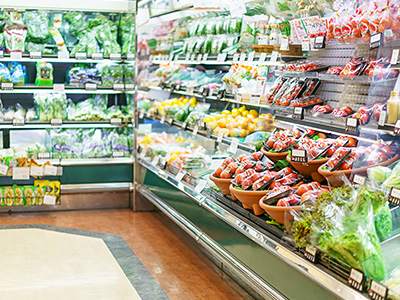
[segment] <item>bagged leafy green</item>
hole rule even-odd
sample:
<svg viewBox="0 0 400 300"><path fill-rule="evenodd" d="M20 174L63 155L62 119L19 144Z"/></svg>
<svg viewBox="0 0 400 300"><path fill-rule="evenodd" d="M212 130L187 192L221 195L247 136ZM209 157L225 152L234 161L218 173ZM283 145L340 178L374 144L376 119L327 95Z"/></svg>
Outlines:
<svg viewBox="0 0 400 300"><path fill-rule="evenodd" d="M14 85L19 86L24 85L25 83L26 67L21 65L20 63L14 62L10 62L8 65L8 66L10 73L10 78Z"/></svg>
<svg viewBox="0 0 400 300"><path fill-rule="evenodd" d="M120 27L121 31L122 47L122 53L125 55L129 53L134 53L135 39L135 19L133 15L126 15L121 18L121 23Z"/></svg>
<svg viewBox="0 0 400 300"><path fill-rule="evenodd" d="M80 150L76 146L79 142L77 135L75 130L56 130L52 129L50 132L50 136L52 139L53 150L52 152L58 155L63 158L79 158L80 154Z"/></svg>
<svg viewBox="0 0 400 300"><path fill-rule="evenodd" d="M400 163L399 161L393 169L390 175L383 183L384 186L388 188L393 188L391 187L400 188Z"/></svg>
<svg viewBox="0 0 400 300"><path fill-rule="evenodd" d="M383 183L390 175L392 171L390 168L381 166L376 166L378 167L369 168L367 169L368 177L369 178L377 182Z"/></svg>
<svg viewBox="0 0 400 300"><path fill-rule="evenodd" d="M106 23L96 27L96 37L98 41L98 42L102 44L103 52L104 56L108 56L113 53L121 53L121 48L118 43L115 36L112 33L112 31L109 23Z"/></svg>
<svg viewBox="0 0 400 300"><path fill-rule="evenodd" d="M31 42L44 44L49 41L50 37L49 26L49 16L47 12L41 11L26 11L23 18L24 22L28 28L27 31L27 40Z"/></svg>
<svg viewBox="0 0 400 300"><path fill-rule="evenodd" d="M84 14L80 13L67 13L64 17L70 24L69 29L70 33L77 37L81 35L82 33L88 29L88 24L85 20L85 18Z"/></svg>

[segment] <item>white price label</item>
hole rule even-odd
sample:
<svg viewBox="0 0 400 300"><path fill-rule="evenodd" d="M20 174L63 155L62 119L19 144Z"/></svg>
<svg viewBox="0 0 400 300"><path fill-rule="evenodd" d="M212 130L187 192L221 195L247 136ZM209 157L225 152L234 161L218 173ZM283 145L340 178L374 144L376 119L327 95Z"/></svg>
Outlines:
<svg viewBox="0 0 400 300"><path fill-rule="evenodd" d="M157 156L155 156L152 161L151 163L153 166L157 166L157 165L159 161L159 157Z"/></svg>
<svg viewBox="0 0 400 300"><path fill-rule="evenodd" d="M69 53L69 52L62 51L57 53L58 59L63 60L69 59L70 58Z"/></svg>
<svg viewBox="0 0 400 300"><path fill-rule="evenodd" d="M257 105L261 104L260 103L260 96L258 95L251 95L250 100L250 104Z"/></svg>
<svg viewBox="0 0 400 300"><path fill-rule="evenodd" d="M310 51L310 46L309 39L303 39L302 42L302 51Z"/></svg>
<svg viewBox="0 0 400 300"><path fill-rule="evenodd" d="M165 115L162 115L160 121L161 123L165 123Z"/></svg>
<svg viewBox="0 0 400 300"><path fill-rule="evenodd" d="M198 54L197 59L197 63L200 63L202 60L202 54Z"/></svg>
<svg viewBox="0 0 400 300"><path fill-rule="evenodd" d="M24 126L25 122L24 124L24 119L13 119L13 125L16 126Z"/></svg>
<svg viewBox="0 0 400 300"><path fill-rule="evenodd" d="M124 157L124 152L122 151L113 151L113 157L116 158Z"/></svg>
<svg viewBox="0 0 400 300"><path fill-rule="evenodd" d="M180 171L176 176L176 180L179 182L183 179L186 173L185 171Z"/></svg>
<svg viewBox="0 0 400 300"><path fill-rule="evenodd" d="M242 97L241 94L237 93L236 94L236 100L237 102L241 102Z"/></svg>
<svg viewBox="0 0 400 300"><path fill-rule="evenodd" d="M279 52L275 51L272 51L271 56L271 63L273 63L277 62L277 57L278 59Z"/></svg>
<svg viewBox="0 0 400 300"><path fill-rule="evenodd" d="M75 56L76 59L82 60L87 58L87 54L83 52L79 52L81 53L76 53Z"/></svg>
<svg viewBox="0 0 400 300"><path fill-rule="evenodd" d="M29 180L30 178L30 168L28 167L16 167L12 168L12 179L15 180Z"/></svg>
<svg viewBox="0 0 400 300"><path fill-rule="evenodd" d="M125 86L123 83L114 83L113 86L113 90L122 91L124 90Z"/></svg>
<svg viewBox="0 0 400 300"><path fill-rule="evenodd" d="M349 127L357 127L358 123L358 119L354 118L347 118L346 121L346 125Z"/></svg>
<svg viewBox="0 0 400 300"><path fill-rule="evenodd" d="M196 187L195 190L197 193L201 193L207 184L207 181L205 180L199 180L199 182L198 182Z"/></svg>
<svg viewBox="0 0 400 300"><path fill-rule="evenodd" d="M217 62L225 62L227 55L227 53L221 53L219 54L218 54L217 58Z"/></svg>
<svg viewBox="0 0 400 300"><path fill-rule="evenodd" d="M203 59L202 57L203 62L207 62L208 57L208 53L204 53L206 54L203 54Z"/></svg>
<svg viewBox="0 0 400 300"><path fill-rule="evenodd" d="M127 60L129 61L133 61L135 59L135 55L132 53L128 53L127 56ZM147 52L146 54L148 55Z"/></svg>
<svg viewBox="0 0 400 300"><path fill-rule="evenodd" d="M62 176L63 174L63 167L59 166L57 168L57 176Z"/></svg>
<svg viewBox="0 0 400 300"><path fill-rule="evenodd" d="M239 140L236 138L232 138L231 144L228 151L234 154L236 154L239 144Z"/></svg>
<svg viewBox="0 0 400 300"><path fill-rule="evenodd" d="M245 0L230 0L229 3L229 7L230 13L233 18L235 17L239 17L246 13L246 7L244 1Z"/></svg>
<svg viewBox="0 0 400 300"><path fill-rule="evenodd" d="M33 59L41 59L42 57L42 53L40 52L30 52L30 58Z"/></svg>
<svg viewBox="0 0 400 300"><path fill-rule="evenodd" d="M57 168L56 166L46 165L44 167L44 175L51 176L57 176Z"/></svg>
<svg viewBox="0 0 400 300"><path fill-rule="evenodd" d="M143 150L139 153L139 157L140 159L144 159L146 156L146 150L145 149L141 149Z"/></svg>
<svg viewBox="0 0 400 300"><path fill-rule="evenodd" d="M380 113L378 123L378 125L383 126L384 126L386 122L386 118L387 112L383 110Z"/></svg>
<svg viewBox="0 0 400 300"><path fill-rule="evenodd" d="M399 56L399 49L393 49L391 60L391 62L390 63L394 65L395 64L397 64Z"/></svg>
<svg viewBox="0 0 400 300"><path fill-rule="evenodd" d="M56 203L56 196L50 195L45 195L43 199L43 203L46 205L55 205Z"/></svg>
<svg viewBox="0 0 400 300"><path fill-rule="evenodd" d="M240 56L240 61L241 63L245 62L246 58L246 53L241 53Z"/></svg>
<svg viewBox="0 0 400 300"><path fill-rule="evenodd" d="M8 166L0 164L0 174L3 175L7 175L8 170Z"/></svg>
<svg viewBox="0 0 400 300"><path fill-rule="evenodd" d="M146 116L148 118L152 117L151 116L151 115L150 111L147 111Z"/></svg>
<svg viewBox="0 0 400 300"><path fill-rule="evenodd" d="M239 54L234 54L233 57L233 63L237 63L239 59Z"/></svg>
<svg viewBox="0 0 400 300"><path fill-rule="evenodd" d="M4 56L4 51L1 50L0 53L0 58L3 58Z"/></svg>
<svg viewBox="0 0 400 300"><path fill-rule="evenodd" d="M193 130L193 134L196 135L197 135L199 127L198 125L195 125Z"/></svg>
<svg viewBox="0 0 400 300"><path fill-rule="evenodd" d="M294 114L301 114L302 112L302 108L301 107L297 107L295 108L294 109Z"/></svg>
<svg viewBox="0 0 400 300"><path fill-rule="evenodd" d="M260 54L259 60L259 64L261 64L265 62L266 54L267 53L263 52Z"/></svg>
<svg viewBox="0 0 400 300"><path fill-rule="evenodd" d="M289 51L289 40L287 36L283 36L282 39L281 43L280 50L285 51Z"/></svg>
<svg viewBox="0 0 400 300"><path fill-rule="evenodd" d="M366 177L355 174L353 180L353 182L359 185L364 185L366 180Z"/></svg>
<svg viewBox="0 0 400 300"><path fill-rule="evenodd" d="M379 283L374 280L371 281L370 289L368 292L369 296L373 299L384 300L387 295L388 288L383 285Z"/></svg>
<svg viewBox="0 0 400 300"><path fill-rule="evenodd" d="M190 96L194 95L194 87L192 86L189 87L188 85L187 90L187 94Z"/></svg>
<svg viewBox="0 0 400 300"><path fill-rule="evenodd" d="M18 60L22 59L22 52L16 51L12 51L10 54L10 58L14 60Z"/></svg>
<svg viewBox="0 0 400 300"><path fill-rule="evenodd" d="M219 131L217 138L217 142L220 143L222 142L223 136L223 131Z"/></svg>
<svg viewBox="0 0 400 300"><path fill-rule="evenodd" d="M174 55L172 54L170 55L169 56L169 61L170 63L173 59Z"/></svg>
<svg viewBox="0 0 400 300"><path fill-rule="evenodd" d="M352 268L350 273L350 277L354 280L359 283L361 283L364 277L363 273L359 271L356 269Z"/></svg>
<svg viewBox="0 0 400 300"><path fill-rule="evenodd" d="M41 167L33 166L30 169L30 175L33 176L40 176L40 177L44 176L44 169L41 165Z"/></svg>
<svg viewBox="0 0 400 300"><path fill-rule="evenodd" d="M50 153L38 153L38 159L50 159Z"/></svg>
<svg viewBox="0 0 400 300"><path fill-rule="evenodd" d="M253 52L250 52L248 56L248 60L249 62L253 62L255 54L254 50Z"/></svg>
<svg viewBox="0 0 400 300"><path fill-rule="evenodd" d="M134 84L125 84L125 90L129 91L134 90Z"/></svg>
<svg viewBox="0 0 400 300"><path fill-rule="evenodd" d="M144 117L145 110L142 109L140 112L139 117L141 119L145 118Z"/></svg>
<svg viewBox="0 0 400 300"><path fill-rule="evenodd" d="M52 126L62 126L62 119L51 119L51 122L50 122Z"/></svg>
<svg viewBox="0 0 400 300"><path fill-rule="evenodd" d="M190 59L191 61L195 61L196 57L196 54L192 54Z"/></svg>
<svg viewBox="0 0 400 300"><path fill-rule="evenodd" d="M187 61L191 60L190 59L190 53L187 53L185 59Z"/></svg>
<svg viewBox="0 0 400 300"><path fill-rule="evenodd" d="M392 188L390 195L393 197L400 199L400 189L394 188Z"/></svg>
<svg viewBox="0 0 400 300"><path fill-rule="evenodd" d="M312 255L315 256L317 252L317 248L315 246L311 245L310 245L306 247L306 252L307 252Z"/></svg>
<svg viewBox="0 0 400 300"><path fill-rule="evenodd" d="M94 91L97 90L97 84L91 83L86 83L85 85L85 89L88 90Z"/></svg>
<svg viewBox="0 0 400 300"><path fill-rule="evenodd" d="M53 84L53 91L56 92L64 93L65 89L65 84Z"/></svg>
<svg viewBox="0 0 400 300"><path fill-rule="evenodd" d="M101 53L93 53L92 55L92 59L95 60L102 60L103 58L103 54Z"/></svg>
<svg viewBox="0 0 400 300"><path fill-rule="evenodd" d="M111 125L116 126L121 126L122 124L122 119L120 118L111 118L110 123Z"/></svg>
<svg viewBox="0 0 400 300"><path fill-rule="evenodd" d="M110 59L113 60L121 60L121 54L119 53L111 53L110 55Z"/></svg>
<svg viewBox="0 0 400 300"><path fill-rule="evenodd" d="M13 83L2 82L1 85L1 89L4 90L13 90Z"/></svg>

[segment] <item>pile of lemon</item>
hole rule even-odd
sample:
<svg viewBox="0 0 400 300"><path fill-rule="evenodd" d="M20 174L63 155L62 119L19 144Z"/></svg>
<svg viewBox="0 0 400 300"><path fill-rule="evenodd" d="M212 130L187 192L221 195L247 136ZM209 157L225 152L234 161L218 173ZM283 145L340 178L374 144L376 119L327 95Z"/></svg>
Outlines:
<svg viewBox="0 0 400 300"><path fill-rule="evenodd" d="M165 100L161 102L155 102L154 105L154 109L158 109L158 113L162 115L166 115L166 111L174 107L182 107L189 103L189 106L193 108L197 106L197 101L195 97L189 98L184 97L182 96L183 97Z"/></svg>
<svg viewBox="0 0 400 300"><path fill-rule="evenodd" d="M259 114L255 109L247 110L245 106L239 108L235 108L230 111L229 110L225 110L220 113L209 116L203 120L207 125L213 132L215 134L219 134L220 131L222 131L224 137L245 137L250 134L256 131L268 131L272 128L273 118L272 114L269 113L265 114Z"/></svg>

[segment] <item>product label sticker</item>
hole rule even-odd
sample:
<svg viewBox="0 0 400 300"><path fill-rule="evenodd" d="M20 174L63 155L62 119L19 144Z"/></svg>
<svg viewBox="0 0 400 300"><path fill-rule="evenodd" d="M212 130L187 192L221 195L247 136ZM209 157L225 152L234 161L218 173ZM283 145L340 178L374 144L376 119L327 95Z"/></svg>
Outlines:
<svg viewBox="0 0 400 300"><path fill-rule="evenodd" d="M350 277L349 275L348 281L349 285L359 291L362 292L364 283L365 277L363 273L356 269L352 268L350 272Z"/></svg>
<svg viewBox="0 0 400 300"><path fill-rule="evenodd" d="M3 82L1 84L1 89L4 90L13 90L13 83Z"/></svg>
<svg viewBox="0 0 400 300"><path fill-rule="evenodd" d="M278 59L279 52L275 51L272 51L271 55L271 59L270 62L273 63L277 62L277 57Z"/></svg>
<svg viewBox="0 0 400 300"><path fill-rule="evenodd" d="M93 83L86 83L85 85L85 89L88 90L93 91L97 90L97 84Z"/></svg>
<svg viewBox="0 0 400 300"><path fill-rule="evenodd" d="M304 254L307 259L314 263L315 263L317 259L318 251L316 247L312 245L308 245L310 246L307 246L305 251Z"/></svg>
<svg viewBox="0 0 400 300"><path fill-rule="evenodd" d="M291 156L291 160L295 162L307 163L308 159L307 155L307 151L303 149L292 149Z"/></svg>
<svg viewBox="0 0 400 300"><path fill-rule="evenodd" d="M122 124L122 118L111 118L110 123L112 126L121 126Z"/></svg>
<svg viewBox="0 0 400 300"><path fill-rule="evenodd" d="M176 175L176 179L178 182L182 181L182 180L184 177L186 173L185 171L181 171Z"/></svg>
<svg viewBox="0 0 400 300"><path fill-rule="evenodd" d="M230 0L229 4L229 8L231 16L231 17L235 18L236 17L241 17L245 12L246 14L246 8L244 0Z"/></svg>
<svg viewBox="0 0 400 300"><path fill-rule="evenodd" d="M25 125L24 120L25 119L13 119L13 126L23 126Z"/></svg>
<svg viewBox="0 0 400 300"><path fill-rule="evenodd" d="M348 132L354 133L358 132L358 119L349 117L349 118L346 119L346 123L345 130Z"/></svg>
<svg viewBox="0 0 400 300"><path fill-rule="evenodd" d="M60 51L57 53L58 59L62 60L66 60L70 58L69 53L69 52L64 51Z"/></svg>
<svg viewBox="0 0 400 300"><path fill-rule="evenodd" d="M303 39L302 42L302 51L310 51L310 46L309 39Z"/></svg>
<svg viewBox="0 0 400 300"><path fill-rule="evenodd" d="M302 107L295 107L293 111L293 116L292 114L293 119L304 119L304 108Z"/></svg>
<svg viewBox="0 0 400 300"><path fill-rule="evenodd" d="M260 55L259 60L259 64L261 64L265 62L266 57L266 53L264 52L263 51Z"/></svg>
<svg viewBox="0 0 400 300"><path fill-rule="evenodd" d="M205 180L199 180L199 183L198 181L196 188L195 186L195 190L197 193L201 193L206 186L207 185L207 181Z"/></svg>
<svg viewBox="0 0 400 300"><path fill-rule="evenodd" d="M399 56L399 49L393 49L391 58L391 62L389 62L393 65L397 64Z"/></svg>
<svg viewBox="0 0 400 300"><path fill-rule="evenodd" d="M43 202L46 205L55 205L56 203L56 196L50 195L44 195Z"/></svg>
<svg viewBox="0 0 400 300"><path fill-rule="evenodd" d="M44 175L51 176L57 176L57 168L56 166L46 165L45 164L44 171Z"/></svg>
<svg viewBox="0 0 400 300"><path fill-rule="evenodd" d="M364 185L366 180L366 177L356 174L355 174L353 179L353 183L362 186L360 185Z"/></svg>
<svg viewBox="0 0 400 300"><path fill-rule="evenodd" d="M225 62L227 55L227 53L221 53L219 54L218 54L217 58L217 62Z"/></svg>
<svg viewBox="0 0 400 300"><path fill-rule="evenodd" d="M387 112L383 110L380 113L378 123L379 126L384 126L386 122L386 118Z"/></svg>
<svg viewBox="0 0 400 300"><path fill-rule="evenodd" d="M18 51L12 51L10 54L10 58L14 60L21 60L22 58L22 52Z"/></svg>
<svg viewBox="0 0 400 300"><path fill-rule="evenodd" d="M53 84L53 91L56 92L64 93L65 89L65 84Z"/></svg>
<svg viewBox="0 0 400 300"><path fill-rule="evenodd" d="M87 54L84 52L79 52L75 54L75 59L82 60L87 59Z"/></svg>
<svg viewBox="0 0 400 300"><path fill-rule="evenodd" d="M113 154L113 158L117 158L124 157L124 152L122 151L113 151L112 156Z"/></svg>
<svg viewBox="0 0 400 300"><path fill-rule="evenodd" d="M228 150L228 152L235 154L236 154L239 144L239 140L236 138L232 138L231 144Z"/></svg>
<svg viewBox="0 0 400 300"><path fill-rule="evenodd" d="M383 285L374 280L371 280L370 287L368 291L368 295L369 295L371 299L376 300L382 300L386 299L388 291L387 287L386 287Z"/></svg>
<svg viewBox="0 0 400 300"><path fill-rule="evenodd" d="M260 95L251 95L250 98L250 104L255 105L259 105L260 103Z"/></svg>
<svg viewBox="0 0 400 300"><path fill-rule="evenodd" d="M41 59L42 57L42 53L40 52L30 52L30 58L33 59Z"/></svg>
<svg viewBox="0 0 400 300"><path fill-rule="evenodd" d="M51 124L53 126L62 126L62 119L51 119L50 125Z"/></svg>
<svg viewBox="0 0 400 300"><path fill-rule="evenodd" d="M16 167L12 168L12 179L15 180L29 180L30 178L30 168L28 167Z"/></svg>
<svg viewBox="0 0 400 300"><path fill-rule="evenodd" d="M289 38L286 36L282 36L282 39L280 49L282 51L289 51Z"/></svg>
<svg viewBox="0 0 400 300"><path fill-rule="evenodd" d="M389 195L388 201L398 206L400 206L400 189L394 188L392 188Z"/></svg>
<svg viewBox="0 0 400 300"><path fill-rule="evenodd" d="M119 53L111 53L110 55L110 59L113 60L121 60L121 54Z"/></svg>
<svg viewBox="0 0 400 300"><path fill-rule="evenodd" d="M103 58L103 53L93 53L92 55L92 59L95 60L102 60Z"/></svg>
<svg viewBox="0 0 400 300"><path fill-rule="evenodd" d="M8 166L0 164L0 174L2 175L6 175L8 171Z"/></svg>
<svg viewBox="0 0 400 300"><path fill-rule="evenodd" d="M44 176L44 170L43 166L39 167L35 166L32 166L30 169L30 175L33 176Z"/></svg>

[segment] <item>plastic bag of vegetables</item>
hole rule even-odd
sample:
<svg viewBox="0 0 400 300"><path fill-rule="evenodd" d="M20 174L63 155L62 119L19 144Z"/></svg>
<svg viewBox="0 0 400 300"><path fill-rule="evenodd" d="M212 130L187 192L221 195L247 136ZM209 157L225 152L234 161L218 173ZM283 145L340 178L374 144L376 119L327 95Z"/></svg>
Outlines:
<svg viewBox="0 0 400 300"><path fill-rule="evenodd" d="M28 27L27 32L27 40L31 42L37 43L44 44L49 41L50 37L49 26L49 16L47 12L41 11L26 11L24 13L23 20L27 27Z"/></svg>

